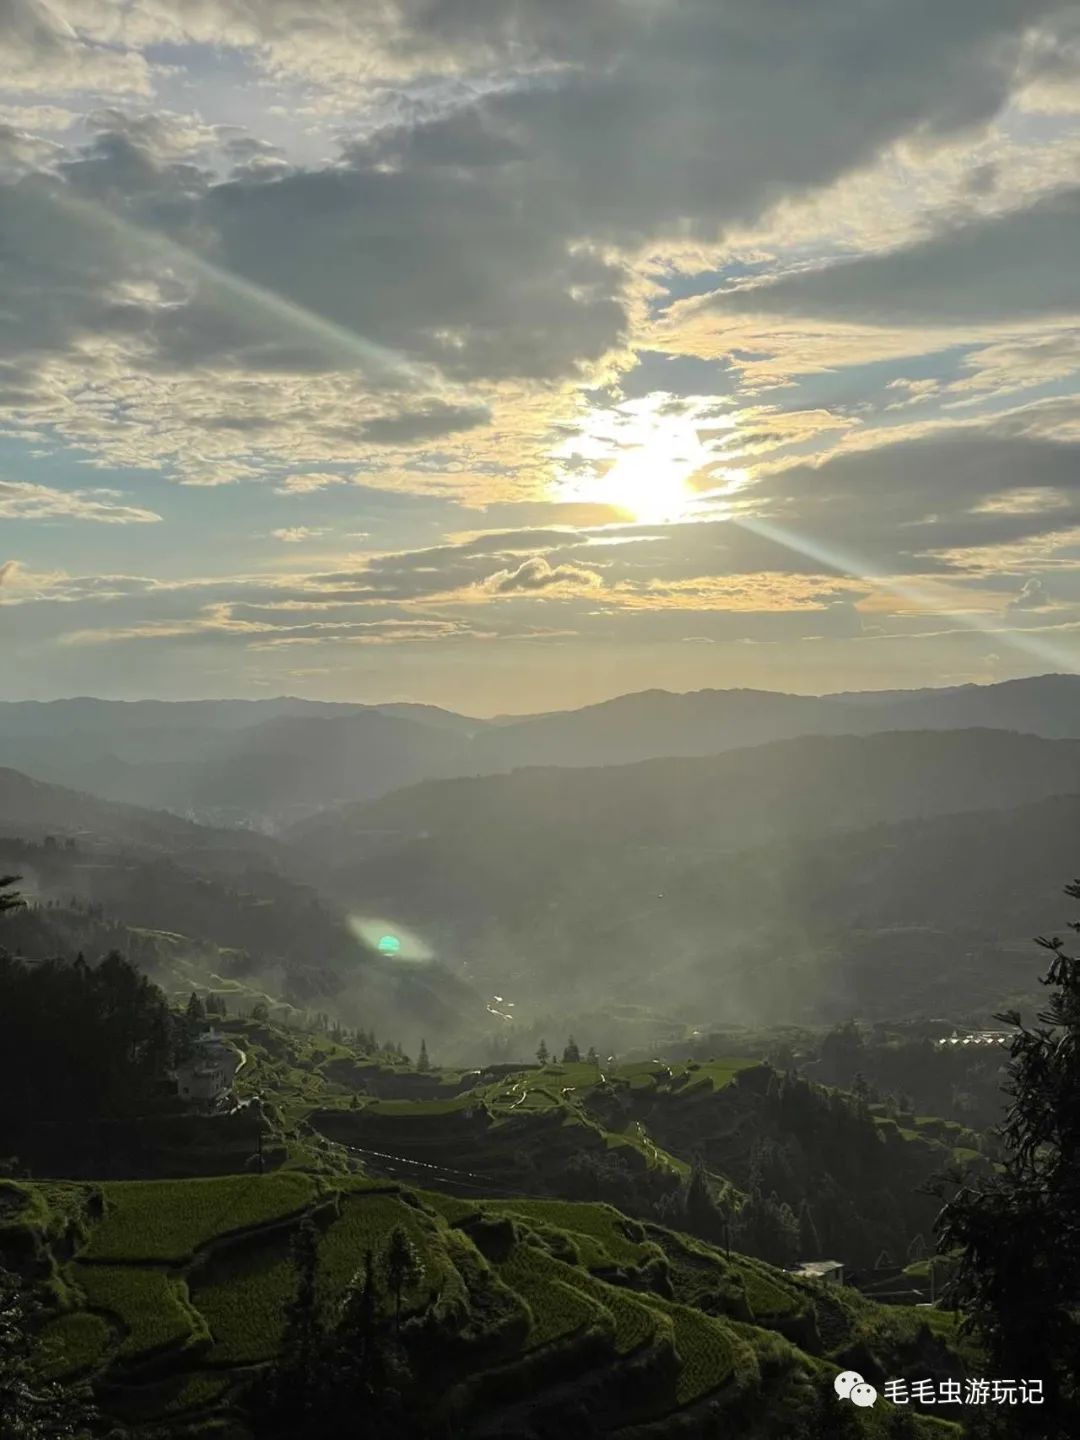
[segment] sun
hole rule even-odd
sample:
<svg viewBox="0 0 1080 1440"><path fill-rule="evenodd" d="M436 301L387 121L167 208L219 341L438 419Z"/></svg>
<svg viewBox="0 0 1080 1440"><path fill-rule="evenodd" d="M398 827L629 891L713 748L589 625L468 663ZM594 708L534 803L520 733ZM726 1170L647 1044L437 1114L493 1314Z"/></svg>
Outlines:
<svg viewBox="0 0 1080 1440"><path fill-rule="evenodd" d="M625 512L636 521L644 523L671 523L684 518L693 498L686 484L689 473L684 464L671 453L671 447L655 440L622 452L598 481L598 498Z"/></svg>
<svg viewBox="0 0 1080 1440"><path fill-rule="evenodd" d="M642 524L674 523L688 518L700 499L690 480L709 462L710 454L700 439L695 426L687 416L668 412L657 401L671 398L662 395L643 402L629 402L615 411L595 411L572 441L565 442L554 455L564 472L559 485L560 498L611 506L629 519Z"/></svg>

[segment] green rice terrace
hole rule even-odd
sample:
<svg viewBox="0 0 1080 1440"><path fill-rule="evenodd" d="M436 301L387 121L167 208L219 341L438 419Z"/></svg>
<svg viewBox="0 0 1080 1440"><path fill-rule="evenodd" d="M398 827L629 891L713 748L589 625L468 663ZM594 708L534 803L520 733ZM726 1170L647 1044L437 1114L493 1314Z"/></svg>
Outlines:
<svg viewBox="0 0 1080 1440"><path fill-rule="evenodd" d="M405 1229L420 1263L402 1298L401 1338L417 1352L432 1436L737 1434L749 1437L790 1435L800 1415L810 1425L833 1374L856 1363L866 1375L961 1373L965 1362L947 1314L876 1305L850 1289L806 1283L756 1260L719 1250L662 1226L629 1219L608 1205L550 1200L472 1200L363 1177L280 1172L171 1181L84 1183L0 1182L0 1252L47 1300L50 1315L38 1339L37 1364L42 1376L91 1378L104 1410L136 1435L247 1436L245 1398L259 1388L282 1340L283 1312L296 1286L289 1244L304 1216L318 1227L318 1304L332 1316L368 1249L380 1253L394 1229ZM887 1436L890 1406L851 1413L858 1434ZM904 1433L946 1437L955 1427L914 1413Z"/></svg>

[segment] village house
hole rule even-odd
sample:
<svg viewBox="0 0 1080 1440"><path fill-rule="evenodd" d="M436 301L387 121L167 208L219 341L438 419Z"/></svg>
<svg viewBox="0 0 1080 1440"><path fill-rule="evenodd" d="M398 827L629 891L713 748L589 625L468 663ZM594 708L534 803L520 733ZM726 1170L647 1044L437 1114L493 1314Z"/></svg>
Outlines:
<svg viewBox="0 0 1080 1440"><path fill-rule="evenodd" d="M844 1281L844 1268L841 1262L828 1260L802 1262L793 1268L791 1272L800 1278L819 1281L836 1285L842 1285Z"/></svg>
<svg viewBox="0 0 1080 1440"><path fill-rule="evenodd" d="M219 1105L229 1092L242 1058L238 1051L226 1040L211 1029L195 1040L193 1054L173 1071L179 1098L201 1108L212 1109Z"/></svg>

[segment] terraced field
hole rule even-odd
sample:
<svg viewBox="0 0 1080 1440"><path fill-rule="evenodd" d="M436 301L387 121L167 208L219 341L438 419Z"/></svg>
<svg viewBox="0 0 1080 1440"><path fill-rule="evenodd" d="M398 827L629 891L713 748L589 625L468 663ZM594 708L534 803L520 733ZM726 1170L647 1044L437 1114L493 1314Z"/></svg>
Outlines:
<svg viewBox="0 0 1080 1440"><path fill-rule="evenodd" d="M6 1198L6 1225L33 1225L46 1247L65 1234L82 1237L70 1259L54 1252L57 1312L39 1337L38 1364L42 1375L92 1374L112 1411L139 1436L160 1436L165 1424L190 1421L198 1432L244 1437L242 1397L280 1345L283 1309L295 1289L288 1236L302 1214L311 1214L319 1229L319 1294L330 1317L368 1249L381 1254L393 1229L404 1226L420 1260L419 1275L403 1296L404 1337L415 1320L473 1336L454 1387L431 1393L432 1414L466 1434L496 1435L526 1393L542 1406L588 1406L590 1433L606 1434L680 1413L723 1415L756 1394L773 1408L787 1403L789 1386L803 1394L837 1369L833 1356L856 1342L871 1348L895 1374L929 1340L952 1343L940 1324L933 1337L919 1311L897 1315L846 1291L830 1298L831 1339L809 1354L769 1326L802 1317L808 1324L822 1302L819 1292L757 1261L721 1255L702 1243L629 1220L609 1206L549 1201L467 1201L358 1177L328 1179L283 1172L273 1176L104 1185L99 1206L89 1204L90 1187L71 1187L61 1195L27 1183ZM919 1418L915 1433L950 1433ZM700 1286L708 1293L712 1314L697 1304ZM873 1436L881 1418L858 1421Z"/></svg>
<svg viewBox="0 0 1080 1440"><path fill-rule="evenodd" d="M308 1176L288 1171L264 1176L252 1175L205 1178L176 1181L123 1181L104 1184L105 1216L93 1229L80 1258L93 1261L134 1260L181 1264L191 1259L197 1249L216 1238L304 1212L315 1197L315 1182Z"/></svg>

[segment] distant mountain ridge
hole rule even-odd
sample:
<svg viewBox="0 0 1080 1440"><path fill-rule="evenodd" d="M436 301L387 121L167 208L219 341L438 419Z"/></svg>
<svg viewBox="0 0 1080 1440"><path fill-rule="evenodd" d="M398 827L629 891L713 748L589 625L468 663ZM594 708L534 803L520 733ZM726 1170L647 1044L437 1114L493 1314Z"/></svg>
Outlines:
<svg viewBox="0 0 1080 1440"><path fill-rule="evenodd" d="M883 731L983 728L1015 730L1049 738L1080 738L1080 676L1050 675L986 686L811 696L757 690L643 691L574 710L486 721L429 706L403 703L364 705L285 698L247 701L113 702L85 698L66 701L0 703L0 762L38 777L123 802L163 808L214 824L252 824L274 830L336 803L362 802L426 779L501 773L525 766L593 767L663 758L715 755L744 746L811 735L865 735Z"/></svg>

